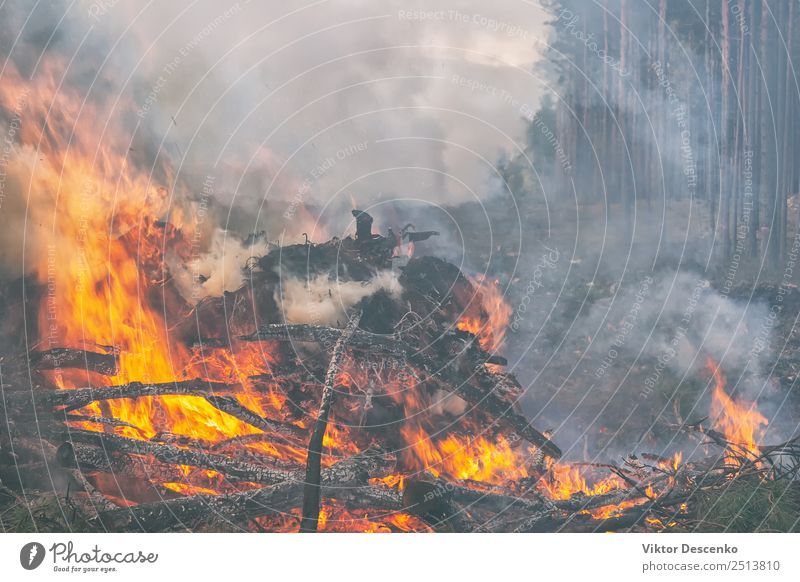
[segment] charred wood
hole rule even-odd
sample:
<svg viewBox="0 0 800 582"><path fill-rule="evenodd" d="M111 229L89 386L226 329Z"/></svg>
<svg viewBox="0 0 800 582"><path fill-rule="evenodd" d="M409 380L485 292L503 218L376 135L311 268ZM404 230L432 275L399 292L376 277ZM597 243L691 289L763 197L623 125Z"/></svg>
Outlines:
<svg viewBox="0 0 800 582"><path fill-rule="evenodd" d="M97 521L110 530L161 531L179 529L190 529L200 524L218 521L240 524L261 516L286 513L297 507L303 495L303 476L301 472L296 478L270 487L219 496L201 495L175 499L106 512L97 517ZM394 461L374 451L366 451L321 471L322 492L327 497L344 500L351 507L382 509L379 503L392 504L382 508L391 511L400 509L400 496L385 487L377 488L365 484L370 477L383 476L392 470Z"/></svg>
<svg viewBox="0 0 800 582"><path fill-rule="evenodd" d="M138 455L150 455L162 463L177 465L189 465L219 472L232 480L245 481L264 484L273 484L301 477L303 473L299 469L290 471L233 460L227 456L195 451L190 449L177 447L172 445L128 438L112 434L80 430L69 430L65 439L74 449L76 443L98 446L107 453L117 452Z"/></svg>
<svg viewBox="0 0 800 582"><path fill-rule="evenodd" d="M225 396L209 395L204 398L214 407L258 429L275 434L276 439L292 443L300 439L305 438L306 432L302 429L293 425L267 419L245 407L234 396Z"/></svg>
<svg viewBox="0 0 800 582"><path fill-rule="evenodd" d="M113 376L118 374L118 362L115 353L102 353L70 348L54 348L49 350L30 353L29 360L32 368L40 370L71 369L79 369L104 375Z"/></svg>
<svg viewBox="0 0 800 582"><path fill-rule="evenodd" d="M334 347L326 375L319 411L309 443L306 470L306 479L303 496L301 531L308 532L313 532L317 531L321 497L321 461L323 441L327 428L328 420L332 403L333 392L340 367L345 357L347 345L356 332L362 314L360 310L351 317L345 329L339 336Z"/></svg>

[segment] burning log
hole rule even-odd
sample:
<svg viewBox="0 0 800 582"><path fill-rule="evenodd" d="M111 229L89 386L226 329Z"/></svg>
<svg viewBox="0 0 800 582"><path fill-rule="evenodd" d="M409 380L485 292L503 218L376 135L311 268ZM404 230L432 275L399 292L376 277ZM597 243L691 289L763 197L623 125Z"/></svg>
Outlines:
<svg viewBox="0 0 800 582"><path fill-rule="evenodd" d="M102 353L70 348L54 348L46 351L33 351L28 354L14 357L0 357L6 378L23 376L27 377L31 371L44 371L64 369L78 369L108 376L113 376L119 373L116 353Z"/></svg>
<svg viewBox="0 0 800 582"><path fill-rule="evenodd" d="M445 389L458 395L472 405L485 411L502 424L541 449L544 453L556 459L561 457L561 450L548 438L536 429L521 415L513 411L511 404L499 396L511 391L506 376L489 372L483 364L488 361L489 354L479 349L469 350L466 345L461 351L474 358L477 353L484 361L471 362L472 377L465 377L447 360L436 360L407 344L395 336L373 334L357 329L348 343L352 350L362 350L398 359L405 364L409 363L419 370L424 370L428 376L440 381ZM317 342L324 346L335 345L343 330L323 326L303 325L265 325L254 334L238 338L247 341L267 340Z"/></svg>
<svg viewBox="0 0 800 582"><path fill-rule="evenodd" d="M229 393L241 389L241 384L226 384L197 379L179 382L155 383L132 382L123 385L95 388L91 387L66 390L18 391L7 393L1 403L8 408L32 411L34 406L44 408L59 408L64 412L74 411L94 402L116 399L129 399L149 396L180 395L204 396L210 393Z"/></svg>
<svg viewBox="0 0 800 582"><path fill-rule="evenodd" d="M241 404L234 397L209 395L204 398L214 407L248 424L266 432L273 433L276 435L276 439L286 442L294 444L297 439L305 438L306 434L304 430L296 426L267 419L257 414Z"/></svg>
<svg viewBox="0 0 800 582"><path fill-rule="evenodd" d="M303 494L303 476L301 472L296 477L270 487L223 495L199 495L168 500L105 512L97 516L97 522L110 530L166 531L179 527L188 529L201 523L217 520L222 520L231 523L241 523L264 515L288 513L297 506ZM400 496L387 488L376 488L366 484L369 478L383 476L393 469L394 461L375 451L369 450L342 461L321 471L322 492L326 497L344 499L351 507L368 508L381 508L391 512L401 508Z"/></svg>
<svg viewBox="0 0 800 582"><path fill-rule="evenodd" d="M64 442L56 451L56 460L63 468L77 468L79 473L98 471L106 472L121 476L134 474L134 463L131 457L126 455L114 454L99 446L77 445L70 442Z"/></svg>
<svg viewBox="0 0 800 582"><path fill-rule="evenodd" d="M75 481L88 498L88 507L84 507L83 511L85 515L90 516L98 514L104 511L110 511L116 509L115 505L106 499L104 495L87 480L80 469L70 470L70 474Z"/></svg>
<svg viewBox="0 0 800 582"><path fill-rule="evenodd" d="M250 341L270 340L275 341L301 342L318 343L332 349L345 330L325 326L301 324L271 324L261 326L255 334L240 336L239 340ZM348 343L349 350L364 351L405 361L408 352L411 348L402 344L393 336L377 335L356 328Z"/></svg>
<svg viewBox="0 0 800 582"><path fill-rule="evenodd" d="M510 404L498 396L497 392L502 389L504 380L484 369L475 369L475 375L479 382L479 388L468 382L459 381L450 370L443 369L437 375L448 380L445 386L451 386L453 391L473 406L480 408L495 419L498 423L509 428L520 437L537 446L545 454L555 459L560 458L562 454L561 449L546 436L533 427L522 415L515 412Z"/></svg>
<svg viewBox="0 0 800 582"><path fill-rule="evenodd" d="M102 353L70 348L54 348L46 351L33 352L29 355L29 359L31 367L38 370L79 369L108 376L114 376L119 373L117 357L115 353Z"/></svg>
<svg viewBox="0 0 800 582"><path fill-rule="evenodd" d="M402 498L404 510L419 517L438 531L449 532L464 532L473 531L477 527L468 516L466 512L455 505L452 492L449 488L441 488L439 484L424 480L411 480L406 483Z"/></svg>
<svg viewBox="0 0 800 582"><path fill-rule="evenodd" d="M335 344L327 372L318 415L308 447L306 474L306 483L304 488L302 514L301 531L308 532L313 532L317 530L320 506L321 484L320 486L321 457L323 441L327 427L332 401L333 391L339 369L344 358L347 345L357 328L363 312L359 311L351 317L345 329L341 334Z"/></svg>
<svg viewBox="0 0 800 582"><path fill-rule="evenodd" d="M153 396L195 396L202 397L240 393L244 387L239 383L223 383L197 378L190 380L160 383L151 383L133 382L115 386L78 388L66 390L61 389L41 390L18 390L5 392L0 400L0 411L4 408L16 410L21 414L38 409L56 408L64 412L70 412L81 408L93 402L120 399L132 399ZM310 385L319 383L312 373L300 371L296 372L298 380ZM272 381L272 376L258 375L249 378L253 381ZM276 424L276 432L287 434L287 429ZM288 433L293 433L295 429L289 428Z"/></svg>
<svg viewBox="0 0 800 582"><path fill-rule="evenodd" d="M97 424L101 424L113 427L122 427L131 428L136 430L142 432L140 428L132 424L122 420L111 417L97 416L88 416L77 414L67 414L62 416L58 413L55 413L56 420L64 420L70 422L87 422Z"/></svg>
<svg viewBox="0 0 800 582"><path fill-rule="evenodd" d="M139 455L149 455L163 463L175 465L187 465L216 471L233 480L265 484L272 484L300 478L303 474L298 470L285 470L233 460L227 456L195 451L166 444L128 438L112 434L75 429L71 429L67 435L67 441L75 452L75 444L86 444L101 448L107 454L116 452Z"/></svg>
<svg viewBox="0 0 800 582"><path fill-rule="evenodd" d="M649 505L623 510L613 516L594 520L588 513L561 513L545 511L524 520L512 530L516 533L538 533L563 531L591 533L599 533L613 531L623 531L636 525L644 520L646 516L650 514L652 509Z"/></svg>

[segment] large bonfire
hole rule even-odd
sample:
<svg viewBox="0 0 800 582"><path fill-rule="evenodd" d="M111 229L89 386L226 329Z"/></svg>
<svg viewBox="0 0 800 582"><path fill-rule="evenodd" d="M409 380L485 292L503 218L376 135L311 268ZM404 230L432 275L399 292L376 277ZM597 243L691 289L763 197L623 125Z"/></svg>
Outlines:
<svg viewBox="0 0 800 582"><path fill-rule="evenodd" d="M432 257L408 257L411 247L434 234L406 228L385 236L373 233L369 214L354 209L355 235L270 249L253 243L240 287L223 295L186 297L173 265L193 265L198 241L212 235L201 218L205 208L171 184L169 170L148 174L134 170L124 132L99 121L108 117L57 85L57 63L51 63L35 83L7 70L0 105L10 111L24 100L27 112L9 172L31 192L32 244L25 255L31 266L24 314L35 308L37 324L20 359L4 358L4 406L17 467L59 467L69 475L63 503L75 504L90 525L115 530L208 529L362 531L498 531L597 530L669 527L684 510L700 474L713 487L744 471L763 471L766 452L759 447L759 431L767 421L750 404L730 399L716 363L708 363L714 381L710 428L692 427L724 447L725 455L683 463L680 457L628 458L621 467L565 463L549 436L531 426L518 408L524 392L501 355L511 312L496 281L484 274L465 274L451 264ZM208 273L192 273L192 284L202 292Z"/></svg>

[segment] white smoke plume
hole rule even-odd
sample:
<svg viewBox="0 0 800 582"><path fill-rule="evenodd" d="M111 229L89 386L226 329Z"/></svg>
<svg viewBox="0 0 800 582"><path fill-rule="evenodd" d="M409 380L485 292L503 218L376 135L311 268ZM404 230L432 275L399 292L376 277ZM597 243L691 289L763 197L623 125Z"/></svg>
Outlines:
<svg viewBox="0 0 800 582"><path fill-rule="evenodd" d="M193 304L206 297L219 296L226 291L234 291L244 284L244 269L252 251L251 247L223 230L217 228L212 237L208 249L198 254L187 262L184 258L171 254L167 254L167 266L182 297Z"/></svg>
<svg viewBox="0 0 800 582"><path fill-rule="evenodd" d="M287 322L323 325L339 325L347 320L347 310L353 307L362 299L382 290L387 292L395 299L399 298L402 289L396 274L391 271L382 271L370 280L365 282L351 281L344 282L334 280L325 275L320 275L308 280L292 277L284 278L280 288L275 291L275 300L281 308Z"/></svg>

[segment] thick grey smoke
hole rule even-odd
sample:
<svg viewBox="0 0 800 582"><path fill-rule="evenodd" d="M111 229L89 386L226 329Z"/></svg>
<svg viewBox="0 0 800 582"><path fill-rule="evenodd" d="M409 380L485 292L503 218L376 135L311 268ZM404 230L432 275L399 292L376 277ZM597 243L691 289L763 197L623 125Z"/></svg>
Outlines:
<svg viewBox="0 0 800 582"><path fill-rule="evenodd" d="M153 83L149 90L136 96L140 114L159 128L179 159L179 175L190 182L209 172L218 175L217 189L223 202L254 208L266 215L285 212L278 200L321 207L322 222L339 230L349 222L338 218L342 210L397 198L419 199L433 205L485 197L498 153L522 143L524 131L519 105L497 106L501 91L535 109L543 89L532 70L546 26L544 13L535 5L521 2L502 6L462 0L441 8L422 1L377 4L363 1L290 3L183 1L143 8L138 3L120 2L98 17L104 29L122 34L140 62L134 74ZM302 230L293 227L291 211L284 226L297 237ZM273 215L261 220L275 224Z"/></svg>
<svg viewBox="0 0 800 582"><path fill-rule="evenodd" d="M106 123L117 127L130 139L125 168L111 171L138 172L170 190L173 205L204 196L204 183L213 180L213 206L233 210L217 213L215 226L242 236L265 229L271 240L299 241L304 231L319 239L343 233L350 224L349 208L367 207L385 227L397 216L386 207L400 200L438 206L484 198L496 188L495 162L501 151L518 151L524 144L523 111L534 111L545 88L532 70L547 32L546 15L536 4L519 2L504 6L462 0L441 8L422 1L382 4L355 0L294 3L201 0L143 4L126 0L85 0L32 6L18 0L3 4L0 52L23 78L41 79L43 64L58 58L58 90L89 106L98 136L93 148L106 147L102 135ZM3 206L5 243L21 240L23 231L44 222L26 214L42 193L25 188L25 178L9 177ZM22 248L8 243L2 257L7 270L19 273ZM85 110L62 128L62 140L84 127ZM205 245L212 245L214 225L203 224ZM13 115L13 104L5 103L4 130ZM37 235L29 232L27 245L36 245Z"/></svg>

